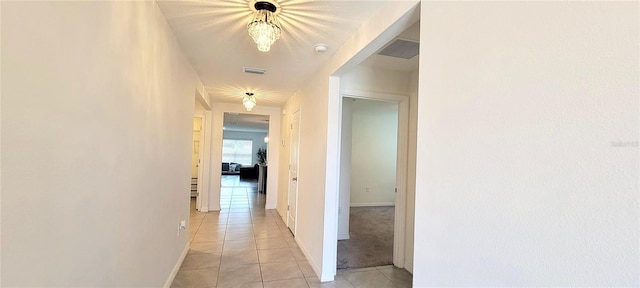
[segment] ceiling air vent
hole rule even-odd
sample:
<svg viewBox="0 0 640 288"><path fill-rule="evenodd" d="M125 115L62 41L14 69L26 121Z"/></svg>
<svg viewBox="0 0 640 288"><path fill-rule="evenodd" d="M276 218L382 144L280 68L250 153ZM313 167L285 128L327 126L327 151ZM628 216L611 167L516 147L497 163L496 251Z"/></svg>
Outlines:
<svg viewBox="0 0 640 288"><path fill-rule="evenodd" d="M419 43L413 41L398 39L396 39L381 50L378 54L381 55L393 57L406 59L410 59L414 57L419 54Z"/></svg>
<svg viewBox="0 0 640 288"><path fill-rule="evenodd" d="M266 70L266 69L257 68L247 67L243 67L243 72L246 73L257 74L261 75L265 74Z"/></svg>

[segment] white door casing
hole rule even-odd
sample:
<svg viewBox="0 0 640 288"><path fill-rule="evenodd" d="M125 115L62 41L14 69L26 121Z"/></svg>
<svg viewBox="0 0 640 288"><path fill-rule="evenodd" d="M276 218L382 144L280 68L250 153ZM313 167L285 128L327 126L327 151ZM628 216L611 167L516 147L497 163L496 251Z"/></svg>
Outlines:
<svg viewBox="0 0 640 288"><path fill-rule="evenodd" d="M405 249L404 245L405 241L406 209L407 165L408 135L408 121L409 105L407 96L387 93L378 93L366 91L352 90L341 90L340 106L342 106L342 98L347 97L357 99L362 99L394 102L398 103L398 131L396 177L396 184L397 190L395 202L393 260L394 265L399 268L404 268ZM339 122L340 132L342 128L342 114L340 114ZM340 174L341 167L338 167L338 179ZM336 215L336 219L339 219L340 215ZM336 203L337 207L341 204ZM342 112L342 107L340 107L340 111Z"/></svg>
<svg viewBox="0 0 640 288"><path fill-rule="evenodd" d="M192 169L191 178L197 178L197 190L195 193L191 192L191 197L196 196L196 207L200 207L200 202L201 180L202 172L200 168L202 152L202 132L203 118L200 116L195 116L193 123L193 132L192 155Z"/></svg>
<svg viewBox="0 0 640 288"><path fill-rule="evenodd" d="M342 118L340 142L340 165L339 188L338 221L338 240L345 240L350 239L349 231L350 211L350 193L351 179L352 133L352 99L344 97L342 99Z"/></svg>
<svg viewBox="0 0 640 288"><path fill-rule="evenodd" d="M289 183L289 188L287 216L287 225L293 234L296 234L297 203L298 189L298 166L299 144L299 130L300 112L299 110L293 113L290 125L291 132L290 147Z"/></svg>

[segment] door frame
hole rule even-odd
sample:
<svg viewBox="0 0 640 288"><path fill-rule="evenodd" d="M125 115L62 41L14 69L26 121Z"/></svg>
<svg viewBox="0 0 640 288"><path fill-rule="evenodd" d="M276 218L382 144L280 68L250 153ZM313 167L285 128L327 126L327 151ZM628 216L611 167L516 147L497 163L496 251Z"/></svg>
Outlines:
<svg viewBox="0 0 640 288"><path fill-rule="evenodd" d="M211 127L210 158L211 163L222 163L222 149L223 131L224 113L256 114L269 116L269 126L268 131L269 138L268 149L268 161L269 171L267 174L267 191L265 209L276 209L278 198L278 193L273 191L279 191L278 186L279 158L279 154L281 111L280 107L258 105L250 112L241 104L226 103L220 102L212 106L210 123ZM208 191L208 203L210 211L220 211L221 172L221 165L211 165L210 174L216 177L210 177L210 185Z"/></svg>
<svg viewBox="0 0 640 288"><path fill-rule="evenodd" d="M203 110L198 112L193 111L194 117L201 117L201 129L200 133L198 173L197 187L196 208L199 212L209 212L209 194L211 163L210 159L211 149L211 137L212 133L211 116L211 108L208 95L202 83L198 82L195 93L194 101L202 106Z"/></svg>
<svg viewBox="0 0 640 288"><path fill-rule="evenodd" d="M291 114L292 116L289 123L292 131L293 129L292 125L294 116L297 112L298 122L298 138L296 142L298 147L297 146L296 163L296 177L299 177L299 167L300 135L301 109L299 108ZM291 229L289 221L291 196L291 158L291 145L289 148L289 162L288 183L289 183L287 191L287 206L286 225ZM295 213L294 217L295 221L292 233L296 235L297 231L298 201L298 195L299 181L296 181L295 200ZM293 143L293 134L291 131L289 134L289 143Z"/></svg>
<svg viewBox="0 0 640 288"><path fill-rule="evenodd" d="M398 103L398 125L397 148L396 177L396 184L397 192L395 198L394 233L393 258L394 265L399 268L404 268L405 257L406 209L407 176L408 152L409 101L409 97L404 95L345 89L341 91L339 104L340 114L342 114L342 99L347 98L380 101ZM339 121L340 132L338 134L341 140L342 136L342 117L340 115ZM338 181L340 178L340 166L338 166ZM338 219L338 214L335 218Z"/></svg>
<svg viewBox="0 0 640 288"><path fill-rule="evenodd" d="M200 162L198 172L198 183L197 210L201 212L209 212L209 196L207 192L209 189L210 180L211 162L209 161L211 152L211 126L209 122L211 118L211 111L206 109L202 115L202 129L200 137L201 138L200 145L200 155L199 153Z"/></svg>
<svg viewBox="0 0 640 288"><path fill-rule="evenodd" d="M204 113L200 113L196 112L194 115L194 119L196 118L200 118L200 125L198 145L198 163L196 164L197 170L197 180L196 185L197 183L196 200L196 208L199 212L201 210L202 202L202 185L203 181L202 180L204 167L201 165L204 165L203 161L204 147L204 121L205 121L204 117Z"/></svg>

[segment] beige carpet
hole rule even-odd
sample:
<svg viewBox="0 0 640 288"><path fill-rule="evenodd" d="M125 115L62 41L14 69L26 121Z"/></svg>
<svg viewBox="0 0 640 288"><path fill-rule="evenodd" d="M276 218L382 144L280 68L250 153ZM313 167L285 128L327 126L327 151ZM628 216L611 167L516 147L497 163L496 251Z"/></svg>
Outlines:
<svg viewBox="0 0 640 288"><path fill-rule="evenodd" d="M338 241L338 247L337 268L340 269L371 267L393 264L393 241L394 219L394 206L382 206L380 207L352 207L350 210L350 239Z"/></svg>

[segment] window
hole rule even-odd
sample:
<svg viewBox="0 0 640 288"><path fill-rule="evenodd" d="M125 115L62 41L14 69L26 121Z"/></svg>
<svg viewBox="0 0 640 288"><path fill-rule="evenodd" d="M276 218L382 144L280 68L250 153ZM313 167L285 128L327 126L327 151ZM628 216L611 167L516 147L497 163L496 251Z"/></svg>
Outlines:
<svg viewBox="0 0 640 288"><path fill-rule="evenodd" d="M222 162L230 162L239 163L243 165L252 165L252 140L241 140L223 139L222 156Z"/></svg>

